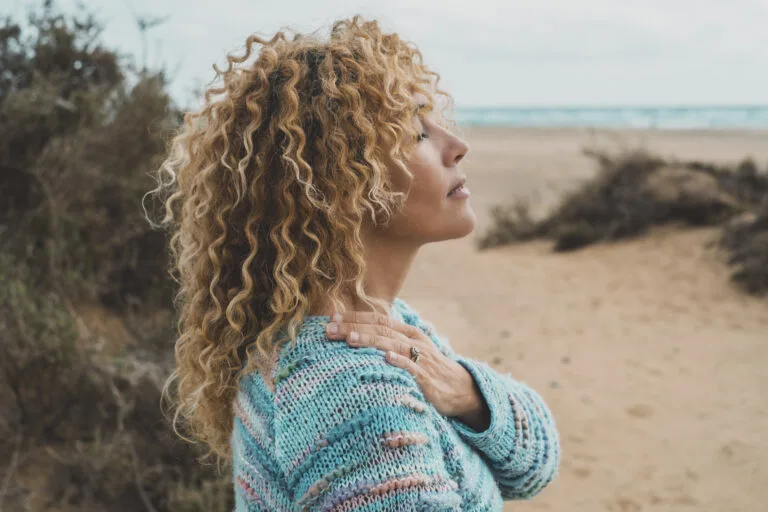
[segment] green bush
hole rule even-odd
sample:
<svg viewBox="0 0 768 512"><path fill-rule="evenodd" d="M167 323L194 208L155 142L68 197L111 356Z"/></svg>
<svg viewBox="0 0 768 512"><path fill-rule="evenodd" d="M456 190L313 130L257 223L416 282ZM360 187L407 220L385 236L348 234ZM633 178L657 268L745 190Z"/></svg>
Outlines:
<svg viewBox="0 0 768 512"><path fill-rule="evenodd" d="M23 23L6 17L0 24L0 215L0 480L6 483L0 494L0 510L82 510L229 511L233 506L231 475L200 464L200 453L177 439L161 407L161 390L172 364L175 315L172 309L174 281L169 277L166 234L152 229L142 210L142 194L155 186L150 174L162 160L169 135L182 120L182 112L169 100L164 72L135 71L131 62L99 44L100 24L82 10L69 18L58 13L47 1ZM96 311L96 322L124 326L122 338L108 328L96 333L83 313L85 309Z"/></svg>

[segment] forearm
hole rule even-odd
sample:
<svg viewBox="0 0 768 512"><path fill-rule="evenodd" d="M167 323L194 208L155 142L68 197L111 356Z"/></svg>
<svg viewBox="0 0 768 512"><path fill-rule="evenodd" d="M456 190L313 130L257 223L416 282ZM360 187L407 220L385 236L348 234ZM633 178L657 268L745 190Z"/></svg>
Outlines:
<svg viewBox="0 0 768 512"><path fill-rule="evenodd" d="M459 361L468 368L478 384L491 412L490 423L486 430L478 431L453 419L454 427L462 438L483 455L494 473L505 499L523 499L532 497L547 485L556 475L559 463L560 452L559 437L551 412L535 391L522 382L514 380L510 376L497 373L486 364L480 361L458 357Z"/></svg>

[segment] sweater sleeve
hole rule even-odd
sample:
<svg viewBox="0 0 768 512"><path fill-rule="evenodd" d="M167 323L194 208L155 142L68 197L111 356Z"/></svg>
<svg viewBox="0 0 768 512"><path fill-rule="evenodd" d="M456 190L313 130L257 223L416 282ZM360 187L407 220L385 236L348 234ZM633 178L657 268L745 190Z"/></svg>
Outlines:
<svg viewBox="0 0 768 512"><path fill-rule="evenodd" d="M438 432L425 408L424 398L415 382L398 373L397 369L387 364L375 349L357 349L356 355L349 360L330 358L299 363L287 378L281 381L276 390L275 440L277 458L291 493L293 503L302 510L327 510L374 511L417 510L461 511L461 500L457 484L447 471L439 443Z"/></svg>
<svg viewBox="0 0 768 512"><path fill-rule="evenodd" d="M490 410L490 427L479 433L456 418L448 417L449 421L457 432L466 442L483 456L490 468L505 500L533 498L556 477L560 460L560 441L553 414L538 393L526 384L513 378L508 374L500 374L484 362L458 355L447 340L439 336L431 324L420 320L419 326L433 341L441 352L463 365L474 378Z"/></svg>

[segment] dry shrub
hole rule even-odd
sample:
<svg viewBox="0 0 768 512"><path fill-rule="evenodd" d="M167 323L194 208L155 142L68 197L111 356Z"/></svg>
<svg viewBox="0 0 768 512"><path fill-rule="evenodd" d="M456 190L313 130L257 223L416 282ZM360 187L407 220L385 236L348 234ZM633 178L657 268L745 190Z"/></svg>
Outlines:
<svg viewBox="0 0 768 512"><path fill-rule="evenodd" d="M0 314L4 327L0 349L3 395L0 429L2 460L11 462L3 471L10 484L3 499L10 510L41 510L164 510L185 511L232 510L232 482L229 472L217 476L212 469L199 464L198 459L202 454L176 439L160 407L161 389L171 363L149 350L124 350L118 356L105 355L104 345L111 341L100 337L88 339L79 334L67 299L45 289L24 264L3 256L0 260L0 279L6 286L0 287Z"/></svg>
<svg viewBox="0 0 768 512"><path fill-rule="evenodd" d="M530 204L524 200L519 200L509 204L494 205L491 209L492 225L483 235L479 242L479 248L483 249L518 242L522 242L546 236L546 224L535 220L531 214Z"/></svg>
<svg viewBox="0 0 768 512"><path fill-rule="evenodd" d="M534 220L526 203L518 203L494 207L491 211L493 224L478 240L479 249L540 238L554 240L554 251L574 250L590 244L641 235L654 225L673 223L696 226L718 225L736 216L756 210L768 195L768 170L760 170L754 161L748 158L734 166L688 161L666 160L641 150L626 151L616 154L587 150L586 154L598 161L599 169L597 175L566 195L550 215L542 219ZM764 250L764 228L760 222L755 222L747 228L733 228L722 244L733 252L730 263L740 266L734 277L751 291L765 288L763 271L768 265Z"/></svg>
<svg viewBox="0 0 768 512"><path fill-rule="evenodd" d="M90 15L60 16L48 1L23 24L0 19L0 239L0 495L0 510L68 510L227 511L233 508L231 475L199 464L201 453L176 438L161 408L161 390L172 364L175 314L172 310L174 284L167 271L167 243L164 233L153 230L143 215L141 196L154 186L150 174L163 158L168 136L181 120L181 112L169 101L163 72L139 72L131 87L125 81L133 66L97 43L101 28ZM102 325L125 325L122 337L107 329L89 329L81 311L97 311Z"/></svg>
<svg viewBox="0 0 768 512"><path fill-rule="evenodd" d="M720 245L729 252L728 263L735 267L732 276L749 294L762 295L768 293L768 197L766 197L757 212L750 212L735 219L726 226L720 240Z"/></svg>

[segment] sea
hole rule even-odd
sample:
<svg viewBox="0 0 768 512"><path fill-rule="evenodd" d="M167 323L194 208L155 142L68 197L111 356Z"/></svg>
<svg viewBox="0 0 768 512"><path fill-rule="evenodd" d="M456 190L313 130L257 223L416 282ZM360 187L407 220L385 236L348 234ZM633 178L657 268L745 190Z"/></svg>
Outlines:
<svg viewBox="0 0 768 512"><path fill-rule="evenodd" d="M768 105L748 105L744 106L689 106L559 107L455 107L453 117L459 124L525 127L571 127L616 128L697 129L753 129L768 128Z"/></svg>

